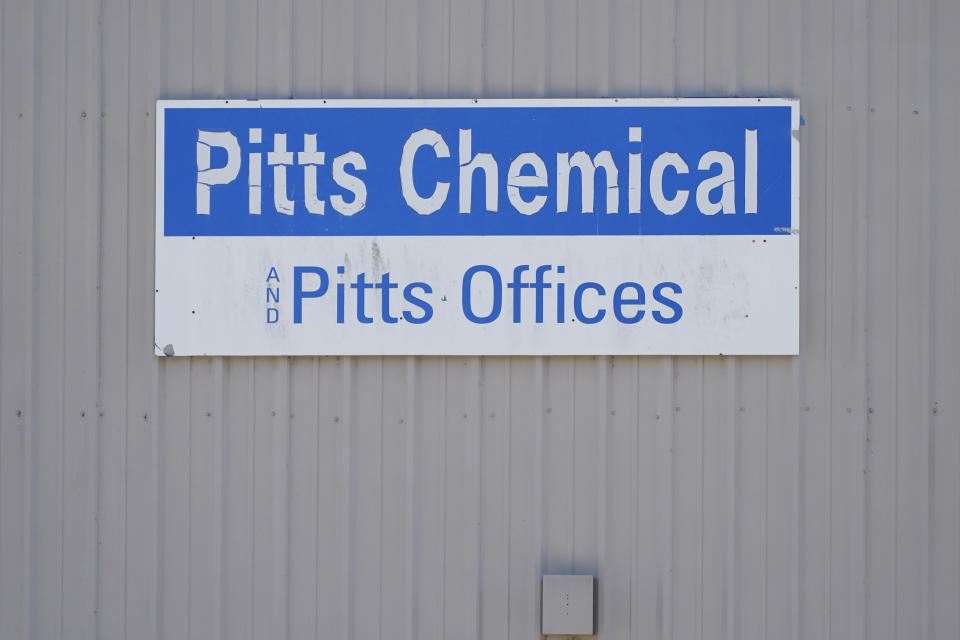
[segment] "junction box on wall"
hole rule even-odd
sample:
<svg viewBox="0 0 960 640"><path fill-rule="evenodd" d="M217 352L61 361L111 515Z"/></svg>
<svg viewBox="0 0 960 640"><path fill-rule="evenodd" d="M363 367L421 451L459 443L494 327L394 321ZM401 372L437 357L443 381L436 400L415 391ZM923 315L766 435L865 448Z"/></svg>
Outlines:
<svg viewBox="0 0 960 640"><path fill-rule="evenodd" d="M593 575L543 575L542 580L542 610L541 633L545 635L582 636L595 634L595 581Z"/></svg>

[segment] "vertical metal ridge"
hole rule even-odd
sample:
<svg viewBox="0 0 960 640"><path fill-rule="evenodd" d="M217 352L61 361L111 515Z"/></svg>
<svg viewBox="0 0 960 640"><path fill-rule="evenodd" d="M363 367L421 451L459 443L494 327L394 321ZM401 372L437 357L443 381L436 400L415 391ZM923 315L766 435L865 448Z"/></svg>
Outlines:
<svg viewBox="0 0 960 640"><path fill-rule="evenodd" d="M436 397L440 410L441 422L439 426L440 430L440 441L438 449L441 460L439 464L442 487L439 492L440 516L439 520L441 551L439 566L439 579L441 595L439 628L443 638L449 637L448 624L448 598L449 594L448 587L447 573L449 542L448 533L448 523L449 459L448 452L449 440L448 435L449 417L448 406L449 402L448 389L448 357L444 356L439 358L440 377L438 393Z"/></svg>
<svg viewBox="0 0 960 640"><path fill-rule="evenodd" d="M661 369L660 408L657 437L657 499L656 516L660 524L657 544L659 560L658 567L658 635L662 638L673 637L673 608L674 590L673 570L676 560L673 542L676 533L675 518L675 419L675 377L676 358L663 356L660 360Z"/></svg>
<svg viewBox="0 0 960 640"><path fill-rule="evenodd" d="M406 369L406 382L404 402L404 411L408 425L406 431L405 467L407 484L405 488L404 503L405 510L404 527L406 538L404 548L404 600L403 604L405 611L402 640L415 640L418 636L415 603L415 573L417 569L416 544L415 540L416 500L416 435L418 428L418 407L416 401L419 383L418 357L408 356L405 361Z"/></svg>
<svg viewBox="0 0 960 640"><path fill-rule="evenodd" d="M960 421L960 414L952 389L959 373L960 340L949 319L957 305L958 283L954 275L958 268L956 254L949 246L957 230L956 218L951 217L941 220L933 217L931 230L935 255L933 289L933 330L931 335L935 345L932 390L934 394L932 406L936 441L931 443L935 453L931 468L935 474L932 482L934 501L931 524L930 562L933 567L933 582L930 588L933 595L931 637L946 637L960 626L960 612L954 604L960 588L960 556L946 558L960 534L960 474L960 433L956 426ZM931 24L933 107L930 127L936 126L937 135L933 137L931 149L936 153L933 162L933 213L948 210L950 203L960 199L960 190L952 176L951 165L960 141L960 129L950 116L959 102L960 87L951 64L951 51L956 51L956 41L951 36L951 25L960 20L956 4L947 2L935 2Z"/></svg>
<svg viewBox="0 0 960 640"><path fill-rule="evenodd" d="M343 542L345 547L341 564L343 591L343 627L347 638L353 637L352 610L352 593L354 586L351 557L353 552L353 484L352 477L354 466L354 417L354 375L353 368L355 359L345 356L342 360L342 403L343 413L342 420L343 428L350 431L343 436L343 449L340 456L344 463L343 492L344 523Z"/></svg>
<svg viewBox="0 0 960 640"><path fill-rule="evenodd" d="M728 358L727 374L728 378L729 413L728 417L729 439L726 452L728 457L729 466L726 472L727 480L727 495L728 515L726 519L725 533L727 537L725 572L725 604L723 613L726 617L725 636L728 640L740 637L736 593L739 576L737 523L739 519L738 481L739 477L739 418L740 396L739 358Z"/></svg>
<svg viewBox="0 0 960 640"><path fill-rule="evenodd" d="M607 554L608 546L606 525L611 515L608 503L607 470L610 466L607 445L609 439L610 419L610 410L608 402L608 376L609 356L601 356L591 363L597 379L595 420L597 424L596 486L596 502L593 512L596 523L596 540L595 579L600 573L602 567L611 579L607 570L610 566ZM603 605L599 604L598 613L603 610Z"/></svg>
<svg viewBox="0 0 960 640"><path fill-rule="evenodd" d="M538 516L535 520L536 524L533 534L535 541L533 548L532 575L526 576L529 581L527 589L530 602L534 603L538 594L538 585L534 584L538 574L543 574L545 560L544 535L545 526L544 521L545 486L544 477L544 439L545 379L546 357L536 357L533 362L533 399L532 410L533 416L532 424L534 428L532 472L533 470L534 499L530 507L531 511Z"/></svg>

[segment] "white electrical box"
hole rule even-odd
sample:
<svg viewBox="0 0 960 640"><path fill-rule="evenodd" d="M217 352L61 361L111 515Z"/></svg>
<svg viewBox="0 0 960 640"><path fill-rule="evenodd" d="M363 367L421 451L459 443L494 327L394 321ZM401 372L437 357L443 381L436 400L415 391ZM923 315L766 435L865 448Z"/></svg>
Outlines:
<svg viewBox="0 0 960 640"><path fill-rule="evenodd" d="M590 575L544 575L542 579L542 635L591 635L595 634L594 623L595 602L594 597L594 578Z"/></svg>

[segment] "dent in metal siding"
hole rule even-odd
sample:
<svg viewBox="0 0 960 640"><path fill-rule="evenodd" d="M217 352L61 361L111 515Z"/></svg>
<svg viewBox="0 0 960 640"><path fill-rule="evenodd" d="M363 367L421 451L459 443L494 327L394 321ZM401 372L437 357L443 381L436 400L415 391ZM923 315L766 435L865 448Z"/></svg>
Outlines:
<svg viewBox="0 0 960 640"><path fill-rule="evenodd" d="M825 0L610 1L308 1L9 1L0 6L0 625L3 638L528 637L538 634L539 576L547 572L583 571L599 576L599 636L614 638L956 638L960 633L960 439L957 251L958 75L960 7L950 0L829 2ZM783 95L799 97L803 108L801 354L800 358L153 358L153 102L160 97L566 96Z"/></svg>

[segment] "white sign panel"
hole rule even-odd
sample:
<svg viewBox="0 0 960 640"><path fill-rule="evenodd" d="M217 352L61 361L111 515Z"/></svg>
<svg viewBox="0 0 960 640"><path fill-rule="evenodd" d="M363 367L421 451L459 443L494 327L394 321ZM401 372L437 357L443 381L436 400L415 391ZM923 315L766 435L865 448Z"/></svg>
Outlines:
<svg viewBox="0 0 960 640"><path fill-rule="evenodd" d="M779 99L606 100L414 100L159 101L157 132L156 354L161 355L485 354L796 354L798 350L798 103Z"/></svg>

